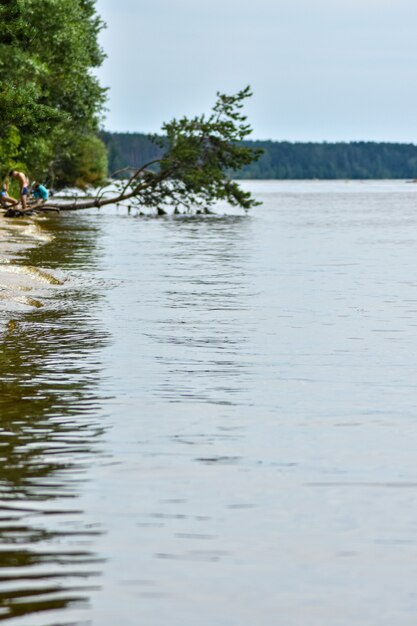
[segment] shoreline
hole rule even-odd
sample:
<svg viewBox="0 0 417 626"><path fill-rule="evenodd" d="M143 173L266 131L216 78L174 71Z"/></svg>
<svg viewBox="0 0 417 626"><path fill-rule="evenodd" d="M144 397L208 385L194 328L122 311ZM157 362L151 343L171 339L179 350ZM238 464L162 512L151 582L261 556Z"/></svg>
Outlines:
<svg viewBox="0 0 417 626"><path fill-rule="evenodd" d="M40 308L44 306L42 301L46 285L61 284L63 283L48 273L43 271L37 267L25 262L25 253L36 247L40 247L51 241L52 237L42 225L46 218L42 217L32 219L7 220L3 219L0 223L0 330L4 329L12 320L14 314L20 314L35 308Z"/></svg>

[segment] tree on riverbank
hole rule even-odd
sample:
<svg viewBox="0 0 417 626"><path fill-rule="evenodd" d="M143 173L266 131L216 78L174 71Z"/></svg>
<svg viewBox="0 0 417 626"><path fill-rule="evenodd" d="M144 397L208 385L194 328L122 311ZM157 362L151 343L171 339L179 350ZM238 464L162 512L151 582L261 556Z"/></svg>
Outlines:
<svg viewBox="0 0 417 626"><path fill-rule="evenodd" d="M105 91L91 73L91 69L100 66L104 56L96 38L104 24L96 13L94 0L18 0L0 5L0 141L0 163L4 173L12 167L24 168L33 178L47 178L55 186L77 182L82 185L98 182L106 173L106 149L96 136L105 99ZM83 166L83 157L93 146L99 167L97 172Z"/></svg>
<svg viewBox="0 0 417 626"><path fill-rule="evenodd" d="M234 95L217 94L217 100L210 115L174 120L163 125L161 136L155 138L161 154L135 171L130 171L128 179L111 183L101 188L94 198L63 203L49 202L45 207L69 210L103 206L118 203L126 203L139 209L145 207L161 214L172 212L207 212L217 201L222 200L233 206L248 209L259 204L249 193L244 191L227 173L239 169L257 159L262 151L245 146L244 139L252 132L241 110L245 99L251 96L250 87L246 88Z"/></svg>

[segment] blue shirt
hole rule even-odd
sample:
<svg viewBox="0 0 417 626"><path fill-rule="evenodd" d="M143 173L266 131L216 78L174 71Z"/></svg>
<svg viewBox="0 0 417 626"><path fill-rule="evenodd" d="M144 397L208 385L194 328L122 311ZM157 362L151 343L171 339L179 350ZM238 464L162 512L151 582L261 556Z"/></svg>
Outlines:
<svg viewBox="0 0 417 626"><path fill-rule="evenodd" d="M49 192L48 191L43 185L39 185L36 189L33 190L33 195L36 199L40 199L47 200L49 196Z"/></svg>

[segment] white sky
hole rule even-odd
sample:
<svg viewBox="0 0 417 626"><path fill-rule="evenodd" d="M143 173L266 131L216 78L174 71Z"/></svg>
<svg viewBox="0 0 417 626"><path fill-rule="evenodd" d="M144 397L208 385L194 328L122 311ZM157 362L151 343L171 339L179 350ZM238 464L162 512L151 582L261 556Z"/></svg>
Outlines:
<svg viewBox="0 0 417 626"><path fill-rule="evenodd" d="M250 84L255 93L245 108L254 131L251 138L298 141L338 141L363 140L417 142L417 36L417 0L256 0L147 0L97 0L97 10L108 26L101 36L101 43L108 57L99 72L101 83L110 88L105 128L114 131L158 132L163 122L179 116L206 113L214 102L217 91L232 93Z"/></svg>

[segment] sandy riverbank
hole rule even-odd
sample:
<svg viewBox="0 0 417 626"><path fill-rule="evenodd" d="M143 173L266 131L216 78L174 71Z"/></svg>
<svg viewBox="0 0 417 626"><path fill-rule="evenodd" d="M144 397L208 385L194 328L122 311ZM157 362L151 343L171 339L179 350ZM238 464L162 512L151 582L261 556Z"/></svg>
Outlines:
<svg viewBox="0 0 417 626"><path fill-rule="evenodd" d="M51 236L43 226L47 218L41 217L9 220L0 218L0 326L6 324L11 318L11 314L31 308L43 306L42 299L46 287L55 284L60 284L60 280L39 268L27 263L26 260L27 254L32 248L44 245L51 241Z"/></svg>

